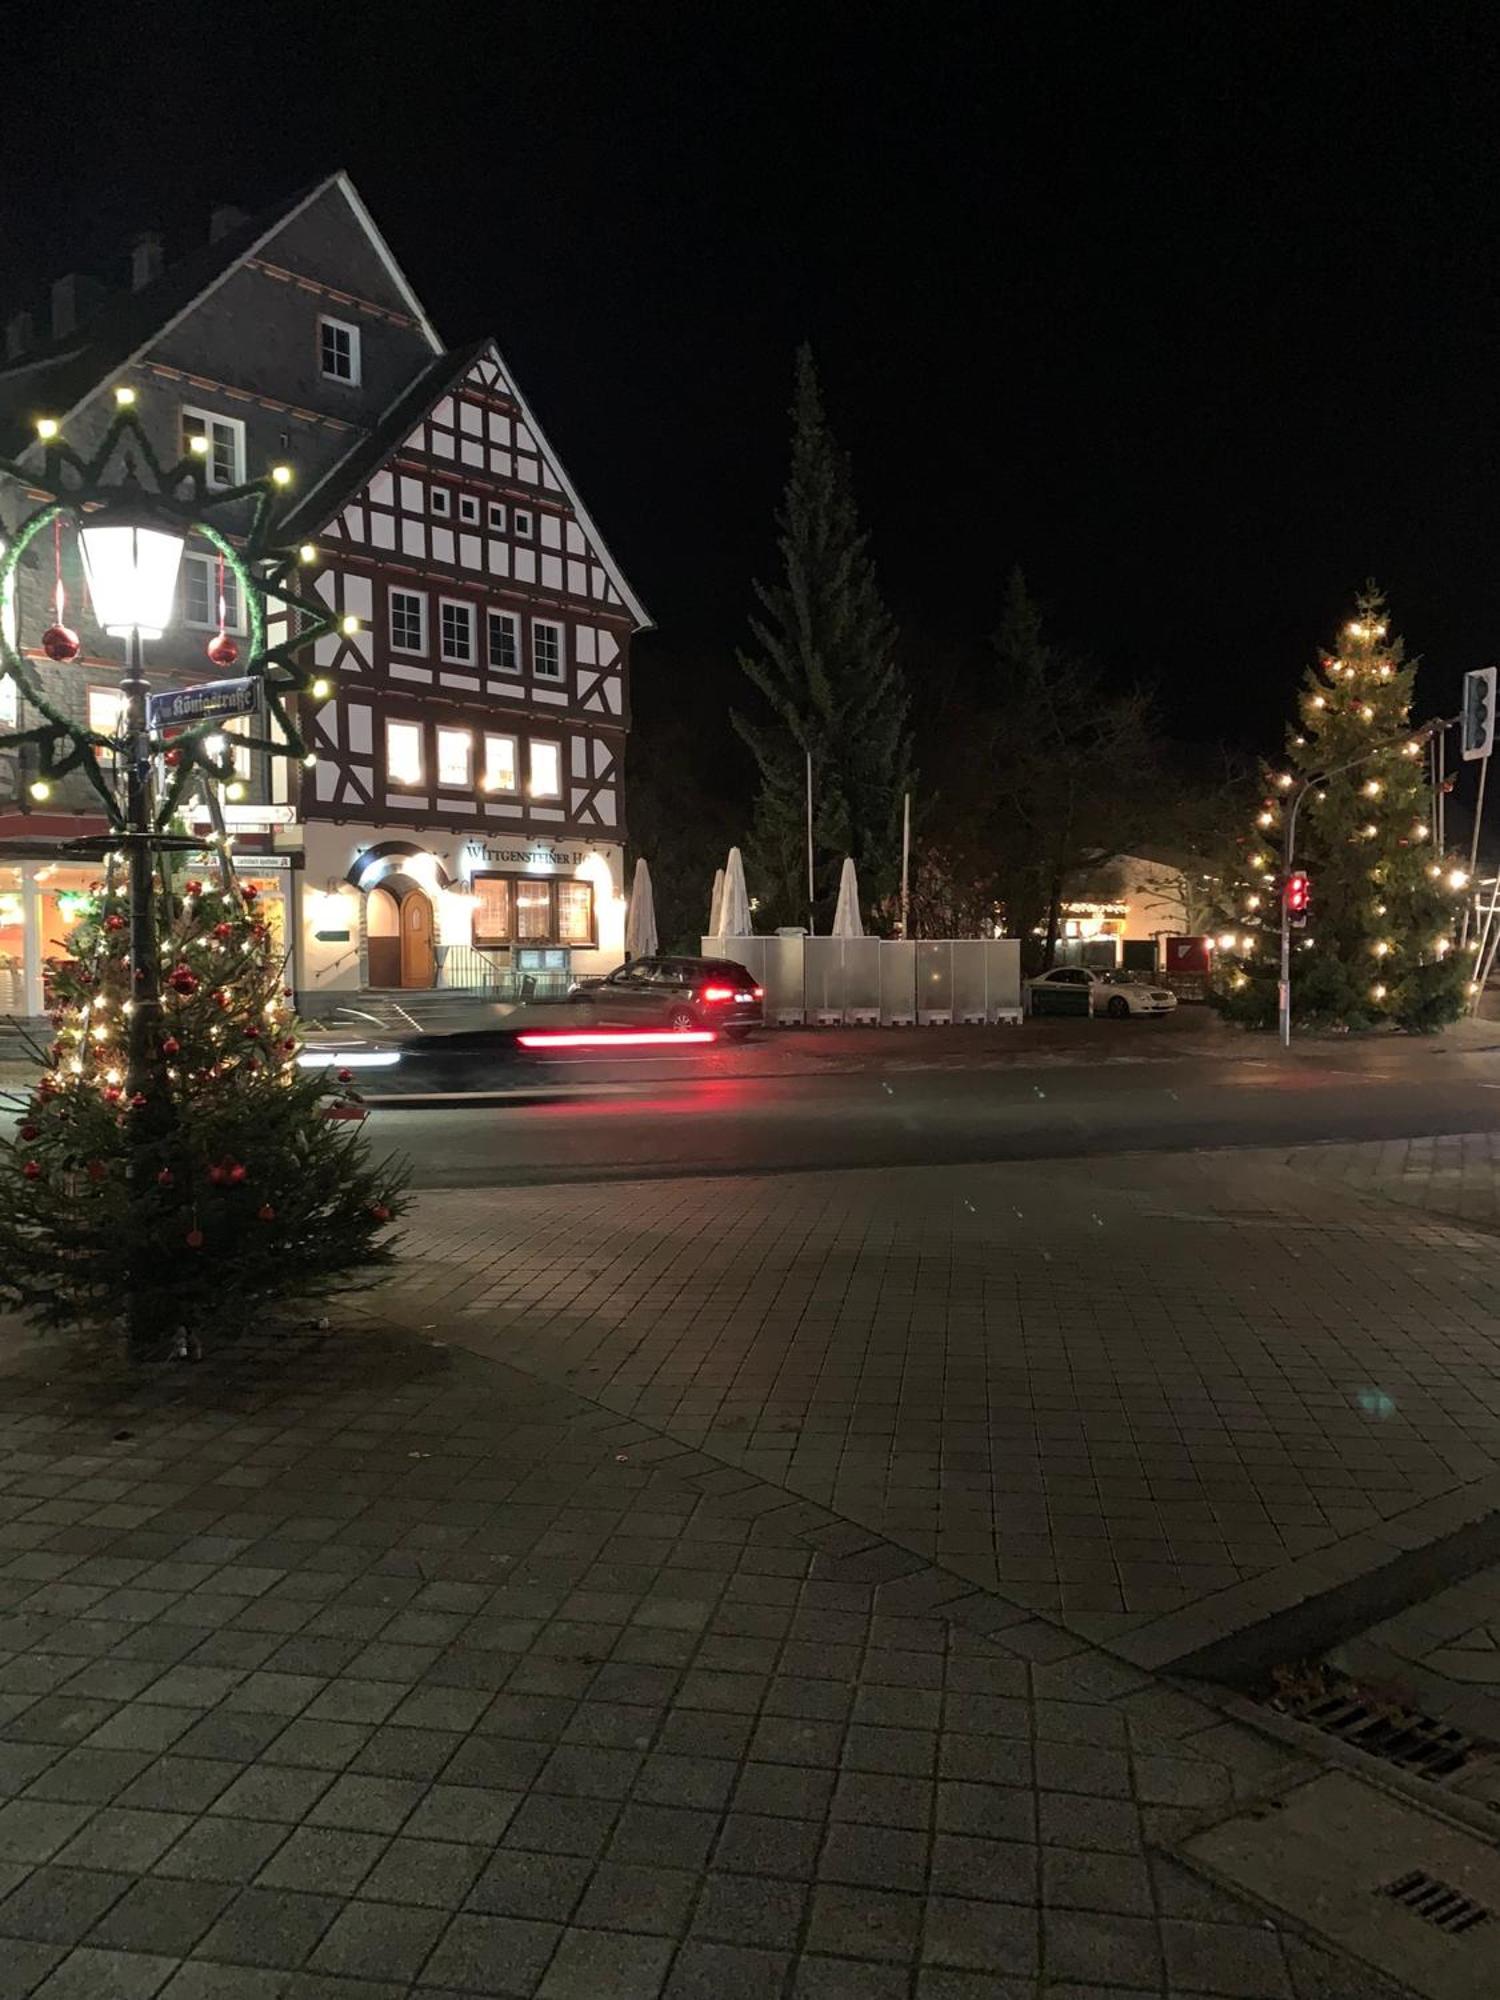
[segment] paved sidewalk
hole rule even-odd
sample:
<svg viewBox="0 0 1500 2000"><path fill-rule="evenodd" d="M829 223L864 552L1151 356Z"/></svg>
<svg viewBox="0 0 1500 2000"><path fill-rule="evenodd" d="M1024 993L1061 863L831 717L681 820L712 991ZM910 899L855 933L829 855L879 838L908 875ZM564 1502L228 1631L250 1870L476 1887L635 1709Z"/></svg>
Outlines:
<svg viewBox="0 0 1500 2000"><path fill-rule="evenodd" d="M212 1361L144 1391L95 1387L11 1340L0 1382L0 1995L56 2000L368 2000L538 1994L544 2000L1208 2000L1381 2000L1383 1982L1276 1928L1162 1851L1200 1819L1299 1772L1284 1751L1090 1646L767 1484L513 1370L373 1326Z"/></svg>
<svg viewBox="0 0 1500 2000"><path fill-rule="evenodd" d="M1288 1168L1282 1155L1244 1153L447 1192L419 1201L407 1265L382 1292L383 1309L417 1328L440 1321L468 1346L589 1396L811 1501L1148 1666L1159 1666L1450 1531L1500 1503L1500 1254L1491 1238Z"/></svg>

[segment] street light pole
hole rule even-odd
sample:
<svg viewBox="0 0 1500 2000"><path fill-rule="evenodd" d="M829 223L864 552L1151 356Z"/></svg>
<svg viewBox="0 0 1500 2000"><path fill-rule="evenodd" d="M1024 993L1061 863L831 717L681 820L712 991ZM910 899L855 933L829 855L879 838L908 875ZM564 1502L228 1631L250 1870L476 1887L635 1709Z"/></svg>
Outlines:
<svg viewBox="0 0 1500 2000"><path fill-rule="evenodd" d="M132 1003L127 1036L127 1087L131 1098L133 1127L138 1133L158 1125L163 1107L156 1102L161 1040L161 985L156 904L153 889L153 839L147 696L141 630L133 625L126 636L126 670L121 685L124 706L123 731L127 745L126 798Z"/></svg>

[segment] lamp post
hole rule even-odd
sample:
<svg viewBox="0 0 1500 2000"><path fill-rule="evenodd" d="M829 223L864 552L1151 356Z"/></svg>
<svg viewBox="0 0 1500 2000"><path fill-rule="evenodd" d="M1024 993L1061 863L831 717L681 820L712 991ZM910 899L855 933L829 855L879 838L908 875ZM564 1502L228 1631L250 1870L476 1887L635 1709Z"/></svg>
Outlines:
<svg viewBox="0 0 1500 2000"><path fill-rule="evenodd" d="M159 638L169 622L184 544L184 535L126 501L86 518L78 531L83 563L96 616L106 632L125 640L125 672L121 683L123 732L126 742L126 830L122 838L128 857L130 948L132 1001L127 1040L127 1083L137 1127L156 1127L165 1107L151 1087L161 1060L161 985L155 900L152 889L154 838L144 640Z"/></svg>

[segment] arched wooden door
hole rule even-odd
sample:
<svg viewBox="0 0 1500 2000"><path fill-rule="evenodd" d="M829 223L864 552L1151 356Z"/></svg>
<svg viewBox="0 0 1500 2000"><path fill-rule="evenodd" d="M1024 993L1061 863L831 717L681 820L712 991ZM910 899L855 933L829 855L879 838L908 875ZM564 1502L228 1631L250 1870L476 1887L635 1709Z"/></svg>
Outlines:
<svg viewBox="0 0 1500 2000"><path fill-rule="evenodd" d="M432 903L420 889L408 888L400 903L400 983L403 988L432 988L435 977L434 933Z"/></svg>
<svg viewBox="0 0 1500 2000"><path fill-rule="evenodd" d="M401 959L401 909L397 898L386 887L378 887L368 893L366 901L366 927L368 983L374 989L396 988L402 984Z"/></svg>

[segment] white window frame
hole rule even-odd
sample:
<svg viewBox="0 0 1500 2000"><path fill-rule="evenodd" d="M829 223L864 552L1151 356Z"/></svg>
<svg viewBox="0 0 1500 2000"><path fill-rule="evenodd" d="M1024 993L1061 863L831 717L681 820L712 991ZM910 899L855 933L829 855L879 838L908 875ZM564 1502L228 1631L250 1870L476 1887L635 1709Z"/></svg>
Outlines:
<svg viewBox="0 0 1500 2000"><path fill-rule="evenodd" d="M436 777L439 788L449 790L469 790L473 783L474 737L471 729L439 724L436 730ZM462 774L457 778L445 774L445 742L450 750L456 741L462 744Z"/></svg>
<svg viewBox="0 0 1500 2000"><path fill-rule="evenodd" d="M343 386L358 387L362 381L361 330L357 325L323 313L318 319L318 348L319 368L322 379L335 382ZM350 372L346 374L327 366L324 345L324 329L330 329L348 336Z"/></svg>
<svg viewBox="0 0 1500 2000"><path fill-rule="evenodd" d="M512 522L512 532L517 539L534 539L534 515L527 510L513 509L511 518Z"/></svg>
<svg viewBox="0 0 1500 2000"><path fill-rule="evenodd" d="M520 675L523 664L522 660L520 619L517 613L491 607L487 609L486 624L486 656L488 669L492 674ZM493 633L492 624L493 620L503 620L509 628L513 665L505 666L497 663L492 643Z"/></svg>
<svg viewBox="0 0 1500 2000"><path fill-rule="evenodd" d="M527 796L533 800L549 802L562 799L562 766L561 743L555 739L528 738L528 775ZM536 776L536 759L539 751L550 751L556 762L556 789L543 790L538 788Z"/></svg>
<svg viewBox="0 0 1500 2000"><path fill-rule="evenodd" d="M507 510L504 503L490 501L487 514L489 530L493 533L505 533L507 525Z"/></svg>
<svg viewBox="0 0 1500 2000"><path fill-rule="evenodd" d="M483 790L494 793L516 793L519 789L519 739L514 735L486 732L484 739L484 761ZM500 762L500 748L508 745L509 783L500 782L495 774Z"/></svg>
<svg viewBox="0 0 1500 2000"><path fill-rule="evenodd" d="M434 517L446 519L451 517L451 494L448 488L434 481L429 494L429 508Z"/></svg>
<svg viewBox="0 0 1500 2000"><path fill-rule="evenodd" d="M388 618L390 645L392 651L415 657L426 657L428 649L428 602L427 593L393 585L388 590ZM420 643L414 646L399 641L396 636L396 622L395 601L398 597L406 598L416 603L419 608Z"/></svg>
<svg viewBox="0 0 1500 2000"><path fill-rule="evenodd" d="M478 526L479 521L479 503L476 496L465 494L459 495L458 510L459 519L462 524Z"/></svg>
<svg viewBox="0 0 1500 2000"><path fill-rule="evenodd" d="M196 406L182 405L179 419L184 455L188 455L188 420L195 420L209 440L209 449L204 458L207 485L212 490L221 490L243 483L246 476L246 429L244 420ZM215 435L216 430L227 432L233 462L230 477L220 477L215 467L216 447L218 440Z"/></svg>
<svg viewBox="0 0 1500 2000"><path fill-rule="evenodd" d="M387 717L385 727L385 759L387 780L390 784L416 787L424 784L425 764L425 734L422 724L403 719ZM396 731L409 732L415 737L416 753L415 775L402 775L395 769L392 756L393 736Z"/></svg>
<svg viewBox="0 0 1500 2000"><path fill-rule="evenodd" d="M567 668L566 633L564 625L558 620L533 618L531 622L532 656L532 669L533 677L553 685L560 685L565 681ZM556 671L544 671L539 663L538 635L545 632L556 634Z"/></svg>
<svg viewBox="0 0 1500 2000"><path fill-rule="evenodd" d="M471 601L439 597L439 658L445 664L474 668L477 664L477 630L476 607ZM468 650L461 654L450 651L445 616L448 611L462 612L467 620Z"/></svg>
<svg viewBox="0 0 1500 2000"><path fill-rule="evenodd" d="M187 550L182 557L182 622L191 629L217 631L217 555ZM241 635L247 630L238 578L226 562L225 575L226 631ZM201 620L189 614L189 578L191 565L201 565L204 573L207 615Z"/></svg>

